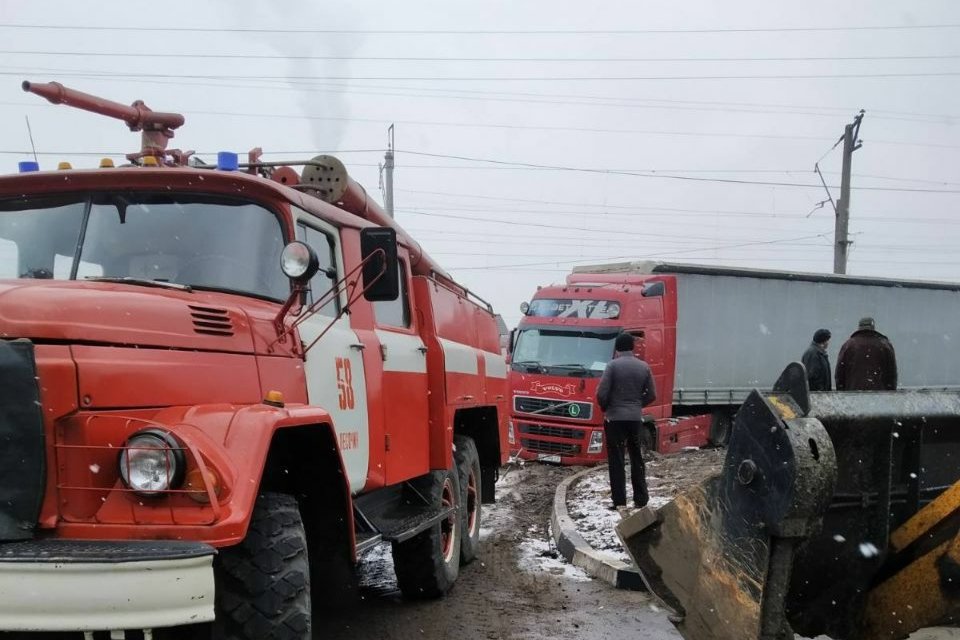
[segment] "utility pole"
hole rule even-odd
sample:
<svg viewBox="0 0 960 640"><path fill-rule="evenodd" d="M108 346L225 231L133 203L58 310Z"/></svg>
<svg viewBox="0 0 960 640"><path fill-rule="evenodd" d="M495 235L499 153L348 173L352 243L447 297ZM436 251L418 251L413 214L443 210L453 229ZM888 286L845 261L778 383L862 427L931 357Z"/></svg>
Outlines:
<svg viewBox="0 0 960 640"><path fill-rule="evenodd" d="M385 154L384 169L384 204L386 212L391 218L394 218L393 176L394 165L394 126L392 123L388 128L388 147Z"/></svg>
<svg viewBox="0 0 960 640"><path fill-rule="evenodd" d="M850 193L851 165L853 152L861 147L862 143L859 139L859 130L864 113L862 109L852 123L846 125L843 137L843 150L841 188L840 198L837 203L835 229L834 274L846 274L848 251L851 242L848 236Z"/></svg>

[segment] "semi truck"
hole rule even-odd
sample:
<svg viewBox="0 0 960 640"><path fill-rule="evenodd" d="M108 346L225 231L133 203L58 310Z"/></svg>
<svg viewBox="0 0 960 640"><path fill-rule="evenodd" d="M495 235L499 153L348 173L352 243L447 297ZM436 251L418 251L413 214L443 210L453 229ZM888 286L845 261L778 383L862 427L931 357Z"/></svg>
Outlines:
<svg viewBox="0 0 960 640"><path fill-rule="evenodd" d="M23 89L49 100L117 118L142 135L142 147L117 168L108 157L97 168L41 170L36 161L23 161L17 174L0 176L0 523L0 632L69 632L79 637L313 638L314 612L357 596L357 560L376 544L391 543L398 586L410 598L440 597L452 587L461 567L478 556L482 504L492 502L498 469L507 460L508 385L495 317L490 306L451 278L351 177L336 157L268 163L255 148L243 163L235 152L220 153L214 166L166 146L184 116L152 111L140 101L128 106L52 84L23 83Z"/></svg>
<svg viewBox="0 0 960 640"><path fill-rule="evenodd" d="M521 308L524 314L511 340L512 448L523 458L574 464L596 463L605 459L602 415L595 397L600 375L613 354L613 339L622 331L636 335L636 353L652 367L658 400L646 409L650 416L645 422L651 447L662 453L727 443L734 414L753 388L766 389L787 363L800 358L818 328L827 328L834 334L828 351L833 366L844 338L857 329L859 318L870 315L896 348L901 389L960 389L960 288L958 284L640 261L578 267L561 284L542 287Z"/></svg>

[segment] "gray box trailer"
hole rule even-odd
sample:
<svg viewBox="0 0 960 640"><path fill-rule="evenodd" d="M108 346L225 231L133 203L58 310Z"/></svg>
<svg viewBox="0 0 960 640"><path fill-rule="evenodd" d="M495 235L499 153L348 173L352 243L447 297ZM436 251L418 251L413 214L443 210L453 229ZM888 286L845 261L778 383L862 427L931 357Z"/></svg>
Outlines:
<svg viewBox="0 0 960 640"><path fill-rule="evenodd" d="M573 273L668 274L676 276L677 317L674 405L740 405L752 388L769 389L789 361L799 361L817 328L828 328L833 334L828 351L834 369L841 345L857 327L860 317L874 317L878 330L889 338L896 351L900 389L960 389L960 284L694 265L645 261L576 267Z"/></svg>

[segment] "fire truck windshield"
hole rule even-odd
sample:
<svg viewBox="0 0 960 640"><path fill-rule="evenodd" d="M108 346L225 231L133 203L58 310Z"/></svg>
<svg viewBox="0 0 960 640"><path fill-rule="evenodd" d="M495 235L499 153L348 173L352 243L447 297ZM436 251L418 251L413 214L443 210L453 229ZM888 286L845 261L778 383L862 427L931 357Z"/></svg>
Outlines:
<svg viewBox="0 0 960 640"><path fill-rule="evenodd" d="M512 369L527 372L536 372L577 377L599 377L613 355L614 341L620 329L609 328L588 330L547 328L523 328L517 337L512 360Z"/></svg>
<svg viewBox="0 0 960 640"><path fill-rule="evenodd" d="M124 192L49 198L21 198L0 202L0 278L59 279L122 278L131 283L174 283L194 288L252 295L275 300L287 298L290 284L279 267L284 238L279 220L271 211L252 202L221 197L187 194Z"/></svg>

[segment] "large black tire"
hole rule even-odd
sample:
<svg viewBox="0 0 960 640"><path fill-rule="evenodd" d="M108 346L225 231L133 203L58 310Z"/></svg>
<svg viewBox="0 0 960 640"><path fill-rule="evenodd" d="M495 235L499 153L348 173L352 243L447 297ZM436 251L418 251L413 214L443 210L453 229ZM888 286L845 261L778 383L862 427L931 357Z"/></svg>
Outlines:
<svg viewBox="0 0 960 640"><path fill-rule="evenodd" d="M393 543L392 549L396 575L399 587L404 596L413 599L427 599L441 597L451 589L459 574L461 537L459 512L455 511L448 517L403 543ZM458 475L454 470L432 472L410 482L411 486L433 506L448 505L458 506L460 498Z"/></svg>
<svg viewBox="0 0 960 640"><path fill-rule="evenodd" d="M286 640L309 640L311 636L311 614L310 571L305 531L296 499L289 495L265 492L258 496L246 538L239 545L222 550L215 563L216 594L216 618L212 636L217 640L246 640L263 639Z"/></svg>
<svg viewBox="0 0 960 640"><path fill-rule="evenodd" d="M732 419L730 413L724 410L717 410L712 413L710 431L708 439L710 444L716 447L723 447L727 445L732 428Z"/></svg>
<svg viewBox="0 0 960 640"><path fill-rule="evenodd" d="M475 560L479 552L482 508L481 471L479 456L474 440L468 436L456 435L454 439L455 450L454 456L460 487L460 523L461 530L460 553L461 565L466 565Z"/></svg>

